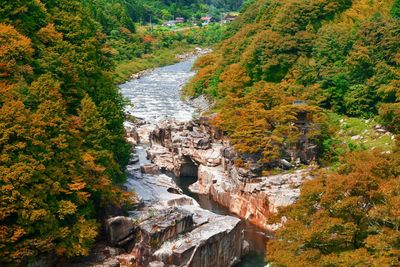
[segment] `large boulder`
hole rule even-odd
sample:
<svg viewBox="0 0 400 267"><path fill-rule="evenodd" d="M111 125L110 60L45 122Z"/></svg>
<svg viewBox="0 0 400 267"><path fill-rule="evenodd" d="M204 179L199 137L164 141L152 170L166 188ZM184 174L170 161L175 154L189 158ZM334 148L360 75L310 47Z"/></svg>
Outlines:
<svg viewBox="0 0 400 267"><path fill-rule="evenodd" d="M185 266L198 267L221 266L231 266L238 262L243 254L242 241L242 226L239 219L231 216L219 216L200 226L187 234L163 244L158 250L154 252L153 257L157 260L163 262L169 266Z"/></svg>
<svg viewBox="0 0 400 267"><path fill-rule="evenodd" d="M135 229L135 225L132 219L128 217L120 216L116 217L114 217L107 220L105 224L106 228L107 235L110 243L114 246L122 246L134 239Z"/></svg>
<svg viewBox="0 0 400 267"><path fill-rule="evenodd" d="M141 242L145 241L153 247L156 248L164 242L169 239L175 237L180 234L192 230L194 225L193 220L193 213L187 210L180 208L176 207L172 207L165 210L158 211L156 215L140 223L138 227L139 231L138 235L139 235Z"/></svg>
<svg viewBox="0 0 400 267"><path fill-rule="evenodd" d="M166 241L176 237L180 234L185 233L193 229L194 225L193 220L193 214L187 210L175 207L164 210L160 210L153 216L139 224L138 228L137 241L130 254L134 256L133 262L141 266L147 266L151 258L152 251L154 251Z"/></svg>
<svg viewBox="0 0 400 267"><path fill-rule="evenodd" d="M146 164L140 167L141 172L145 174L150 174L155 175L160 174L160 170L158 166L158 165L150 163L148 164Z"/></svg>

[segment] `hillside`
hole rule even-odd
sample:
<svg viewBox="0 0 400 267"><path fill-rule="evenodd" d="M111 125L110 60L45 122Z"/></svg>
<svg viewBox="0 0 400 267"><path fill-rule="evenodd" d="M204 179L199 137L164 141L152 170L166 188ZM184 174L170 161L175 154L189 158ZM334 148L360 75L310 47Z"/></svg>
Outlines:
<svg viewBox="0 0 400 267"><path fill-rule="evenodd" d="M223 130L243 156L236 164L249 168L253 162L247 160L249 154L256 155L257 163L263 163L264 173L269 173L282 167L281 160L286 160L285 166L302 166L293 160L293 151L302 155L303 151L316 153L319 170L311 173L312 180L302 185L300 198L294 204L280 210L279 214L269 223L278 223L281 227L267 246L267 259L272 266L399 266L400 251L399 242L399 181L400 81L400 1L341 0L318 1L314 0L302 1L258 0L251 4L230 28L231 37L222 42L215 51L197 61L198 73L185 88L185 94L190 97L205 95L216 102L214 124ZM306 165L314 163L309 157L300 158L301 163ZM309 146L318 150L307 150Z"/></svg>
<svg viewBox="0 0 400 267"><path fill-rule="evenodd" d="M25 265L45 253L55 253L59 256L74 256L87 255L99 229L97 219L106 205L114 204L119 207L127 202L129 194L124 193L118 185L125 181L125 168L130 156L130 146L125 141L123 124L124 118L123 110L124 102L111 78L112 64L104 50L105 36L97 21L85 11L80 0L56 1L1 1L0 6L0 213L0 265L5 266Z"/></svg>
<svg viewBox="0 0 400 267"><path fill-rule="evenodd" d="M217 100L219 113L217 124L223 128L242 152L256 153L273 149L277 152L262 156L267 163L277 157L282 157L282 147L291 147L295 141L298 129L288 127L288 123L297 121L295 114L302 110L308 113L315 128L309 137L320 146L320 156L327 154L331 158L337 153L332 126L337 127L326 118L328 111L341 115L365 119L374 119L394 133L399 131L399 45L398 1L278 1L265 0L257 1L248 7L240 18L231 27L231 37L226 40L212 53L197 62L198 74L186 88L186 94L190 96L206 95ZM306 105L291 105L294 103L303 103Z"/></svg>

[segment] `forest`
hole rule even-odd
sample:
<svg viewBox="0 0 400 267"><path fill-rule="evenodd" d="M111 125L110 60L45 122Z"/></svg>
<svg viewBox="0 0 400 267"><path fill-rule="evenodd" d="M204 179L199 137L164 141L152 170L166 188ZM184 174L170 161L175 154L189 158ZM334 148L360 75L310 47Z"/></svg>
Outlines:
<svg viewBox="0 0 400 267"><path fill-rule="evenodd" d="M110 24L114 21L109 19L111 17L118 18L122 9L126 9L126 14L132 22L148 23L152 22L157 23L167 20L171 20L177 17L183 17L186 19L199 18L208 14L218 17L220 16L220 12L225 12L238 10L242 4L242 0L154 0L150 1L142 0L118 0L114 1L96 0L89 6L94 12L98 21Z"/></svg>
<svg viewBox="0 0 400 267"><path fill-rule="evenodd" d="M109 205L116 209L130 207L135 200L135 194L124 191L125 171L131 156L131 146L125 139L124 121L126 101L120 93L116 84L127 79L132 72L167 64L174 52L199 46L212 46L214 51L200 58L194 63L197 73L184 89L185 98L206 96L214 105L210 113L216 114L211 124L223 132L241 155L256 155L264 175L280 173L282 159L299 166L315 164L320 167L311 174L315 178L302 185L300 199L271 218L271 223L280 223L282 216L286 221L267 245L267 261L274 266L400 266L400 258L400 0L194 0L84 0L18 0L0 2L0 266L25 266L44 253L66 258L88 255L99 233L102 213ZM241 10L241 15L227 26L216 25L182 32L170 30L154 30L151 26L179 16L198 19L206 14L218 17L221 13ZM317 148L315 161L293 163L288 151L296 150L305 139ZM378 140L372 128L377 123L395 137L387 135ZM160 51L168 53L169 60L164 63L160 62ZM139 65L156 54L156 63ZM246 168L244 157L235 163ZM299 128L299 117L306 121L303 128Z"/></svg>
<svg viewBox="0 0 400 267"><path fill-rule="evenodd" d="M316 131L310 131L310 138L321 144L320 157L326 155L331 159L337 159L341 154L338 149L333 127L335 123L328 120L333 114L366 119L376 118L383 125L395 133L399 131L400 120L399 113L399 26L398 1L284 1L257 1L248 7L238 21L230 27L229 33L231 37L223 41L214 52L202 58L196 63L199 72L185 90L187 95L194 96L205 94L218 102L219 117L215 120L230 136L232 141L244 152L254 153L264 151L269 151L263 157L267 163L280 155L282 146L290 146L296 143L291 137L295 137L298 130L288 126L289 122L298 119L292 115L302 109L310 114L310 118L314 123ZM292 105L296 102L305 105Z"/></svg>
<svg viewBox="0 0 400 267"><path fill-rule="evenodd" d="M55 252L59 255L72 256L87 254L97 234L98 225L95 218L107 202L119 206L129 202L130 197L117 185L125 180L124 168L129 161L130 147L125 141L123 125L124 115L122 111L124 102L111 78L112 63L104 50L106 38L99 23L89 14L80 1L1 1L0 8L0 142L1 157L0 171L1 175L0 216L0 265L14 263L23 264L41 253Z"/></svg>

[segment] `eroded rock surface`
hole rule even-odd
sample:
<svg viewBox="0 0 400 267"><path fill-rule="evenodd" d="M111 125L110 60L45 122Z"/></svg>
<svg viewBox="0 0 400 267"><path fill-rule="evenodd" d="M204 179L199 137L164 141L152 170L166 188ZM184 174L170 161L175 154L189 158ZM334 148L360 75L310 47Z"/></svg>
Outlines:
<svg viewBox="0 0 400 267"><path fill-rule="evenodd" d="M114 217L107 220L105 224L106 224L106 230L108 234L108 238L110 243L115 246L116 245L121 246L125 244L134 238L135 225L132 219L121 216L117 216L119 217Z"/></svg>
<svg viewBox="0 0 400 267"><path fill-rule="evenodd" d="M262 167L257 161L256 155L241 155L246 161L248 168L235 167L234 162L238 157L238 153L229 145L229 141L223 138L222 134L212 128L206 117L188 122L179 122L171 120L160 122L149 134L150 146L147 150L149 158L157 165L164 170L173 172L179 177L185 177L189 172L197 174L198 181L189 187L192 191L201 194L210 194L215 201L221 204L237 215L267 230L274 230L276 225L267 225L268 217L277 211L278 207L289 205L297 199L300 193L300 186L309 176L309 169L298 170L277 175L264 177L260 175Z"/></svg>
<svg viewBox="0 0 400 267"><path fill-rule="evenodd" d="M219 216L210 221L201 225L181 238L165 242L154 254L154 258L167 264L181 266L181 262L185 262L187 266L199 267L206 266L231 266L239 261L242 254L242 234L239 219L229 216Z"/></svg>
<svg viewBox="0 0 400 267"><path fill-rule="evenodd" d="M241 220L235 217L219 215L203 209L199 205L194 199L182 193L181 189L177 186L171 177L153 172L153 168L158 170L158 166L147 160L145 148L138 146L136 151L138 162L134 161L128 168L129 178L126 184L127 189L135 191L142 204L142 209L138 211L132 211L129 218L121 216L108 219L107 230L113 245L123 247L127 252L106 259L103 264L116 262L121 266L197 266L201 267L216 266L231 266L238 261L246 251L243 235L243 226Z"/></svg>

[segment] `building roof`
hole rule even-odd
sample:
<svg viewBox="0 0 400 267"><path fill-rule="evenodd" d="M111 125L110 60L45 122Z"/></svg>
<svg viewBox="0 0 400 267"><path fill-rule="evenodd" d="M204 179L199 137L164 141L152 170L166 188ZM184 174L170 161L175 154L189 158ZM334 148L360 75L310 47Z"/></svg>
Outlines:
<svg viewBox="0 0 400 267"><path fill-rule="evenodd" d="M175 21L171 20L173 21L167 21L162 24L164 25L171 25L175 24Z"/></svg>

